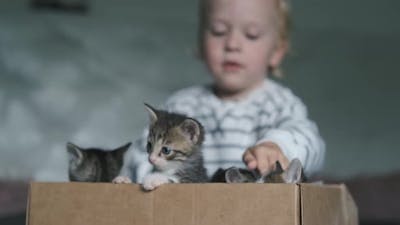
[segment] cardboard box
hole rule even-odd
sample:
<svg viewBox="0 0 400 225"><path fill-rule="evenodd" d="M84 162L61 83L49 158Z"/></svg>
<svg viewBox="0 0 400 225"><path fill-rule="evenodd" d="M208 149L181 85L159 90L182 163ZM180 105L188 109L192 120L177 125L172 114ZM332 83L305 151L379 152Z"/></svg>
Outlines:
<svg viewBox="0 0 400 225"><path fill-rule="evenodd" d="M358 214L356 205L344 185L280 184L167 184L151 192L143 192L139 185L94 183L31 183L28 201L27 225L221 225L226 224L235 225L358 225Z"/></svg>

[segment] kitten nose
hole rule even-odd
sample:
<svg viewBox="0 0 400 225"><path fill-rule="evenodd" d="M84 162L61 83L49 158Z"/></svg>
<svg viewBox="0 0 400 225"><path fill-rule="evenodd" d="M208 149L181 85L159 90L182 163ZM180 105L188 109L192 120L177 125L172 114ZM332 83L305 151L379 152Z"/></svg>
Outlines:
<svg viewBox="0 0 400 225"><path fill-rule="evenodd" d="M149 162L153 164L156 162L157 158L153 156L150 156L149 158Z"/></svg>

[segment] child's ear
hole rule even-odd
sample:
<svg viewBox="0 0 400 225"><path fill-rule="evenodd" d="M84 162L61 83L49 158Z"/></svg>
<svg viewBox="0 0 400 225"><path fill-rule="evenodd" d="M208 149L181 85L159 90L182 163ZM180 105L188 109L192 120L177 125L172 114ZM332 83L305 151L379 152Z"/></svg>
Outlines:
<svg viewBox="0 0 400 225"><path fill-rule="evenodd" d="M278 68L287 52L288 48L288 43L285 41L279 41L279 42L275 48L273 53L271 56L268 67L269 66L271 68Z"/></svg>
<svg viewBox="0 0 400 225"><path fill-rule="evenodd" d="M157 114L157 110L153 108L153 107L146 103L144 103L145 107L148 112L150 121L150 124L153 125L157 120L158 119Z"/></svg>
<svg viewBox="0 0 400 225"><path fill-rule="evenodd" d="M83 154L81 149L77 146L69 142L67 144L67 148L69 160L70 162L72 161L77 163L75 164L80 164L82 162L83 158Z"/></svg>
<svg viewBox="0 0 400 225"><path fill-rule="evenodd" d="M189 139L193 144L197 144L199 142L201 133L201 126L198 122L193 119L185 119L180 125L179 127L180 129L187 139Z"/></svg>
<svg viewBox="0 0 400 225"><path fill-rule="evenodd" d="M290 163L287 169L282 175L282 177L286 184L287 183L300 183L302 180L303 170L302 165L299 159L295 158Z"/></svg>
<svg viewBox="0 0 400 225"><path fill-rule="evenodd" d="M255 178L253 174L249 171L244 169L240 169L235 167L230 167L232 168L227 169L225 175L225 179L227 183L246 183L255 182L256 179Z"/></svg>

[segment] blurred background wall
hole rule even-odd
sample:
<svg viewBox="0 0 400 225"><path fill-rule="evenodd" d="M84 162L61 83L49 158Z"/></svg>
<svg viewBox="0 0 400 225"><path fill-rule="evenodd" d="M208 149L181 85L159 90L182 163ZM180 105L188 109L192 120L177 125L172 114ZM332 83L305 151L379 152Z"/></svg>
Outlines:
<svg viewBox="0 0 400 225"><path fill-rule="evenodd" d="M65 144L68 140L84 147L94 146L112 148L137 138L148 120L142 102L159 105L175 90L191 85L210 81L206 71L195 56L197 19L196 1L180 0L161 1L157 0L97 0L85 1L89 8L86 13L72 12L60 10L36 10L31 7L28 0L0 1L0 180L24 180L29 179L57 181L67 180ZM311 0L293 1L293 19L292 52L284 64L285 77L279 81L289 86L308 106L311 119L316 121L327 144L326 164L323 173L332 177L347 177L363 174L383 174L400 170L400 98L398 68L400 41L400 0L377 1L373 0Z"/></svg>

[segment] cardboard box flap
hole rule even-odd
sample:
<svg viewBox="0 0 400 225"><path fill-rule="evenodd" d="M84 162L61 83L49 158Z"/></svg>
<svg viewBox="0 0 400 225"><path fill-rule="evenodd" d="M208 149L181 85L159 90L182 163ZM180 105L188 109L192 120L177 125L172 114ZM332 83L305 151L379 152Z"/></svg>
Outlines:
<svg viewBox="0 0 400 225"><path fill-rule="evenodd" d="M348 225L359 224L358 215L358 209L352 196L345 185L341 185L343 202L342 201L343 207L343 213L345 217L345 224Z"/></svg>
<svg viewBox="0 0 400 225"><path fill-rule="evenodd" d="M353 225L358 224L358 214L357 209L352 199L350 194L347 190L344 185L326 185L300 184L301 202L301 220L303 225Z"/></svg>
<svg viewBox="0 0 400 225"><path fill-rule="evenodd" d="M28 225L72 225L76 224L95 225L195 225L219 225L223 224L238 225L248 224L253 225L300 225L299 189L297 185L273 184L269 185L261 184L171 184L165 185L152 192L143 192L138 185L127 185L80 183L32 183L28 205Z"/></svg>

